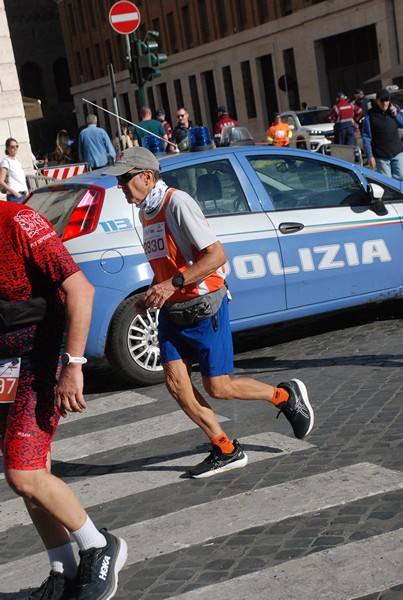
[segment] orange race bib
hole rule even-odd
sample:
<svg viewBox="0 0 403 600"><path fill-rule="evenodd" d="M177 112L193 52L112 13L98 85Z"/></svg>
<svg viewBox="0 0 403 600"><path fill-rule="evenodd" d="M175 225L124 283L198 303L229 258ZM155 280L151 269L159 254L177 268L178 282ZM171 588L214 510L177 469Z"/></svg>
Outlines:
<svg viewBox="0 0 403 600"><path fill-rule="evenodd" d="M10 358L6 359L0 359L0 403L12 403L15 399L17 391L21 364L21 358Z"/></svg>

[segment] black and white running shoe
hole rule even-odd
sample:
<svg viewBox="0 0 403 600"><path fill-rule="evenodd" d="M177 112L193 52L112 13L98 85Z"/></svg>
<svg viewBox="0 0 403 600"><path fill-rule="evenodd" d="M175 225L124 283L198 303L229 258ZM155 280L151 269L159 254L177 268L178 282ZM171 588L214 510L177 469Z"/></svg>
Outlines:
<svg viewBox="0 0 403 600"><path fill-rule="evenodd" d="M285 390L289 393L289 397L288 401L280 403L276 407L283 413L290 423L293 429L294 434L296 438L301 439L307 436L312 429L314 422L314 413L308 397L307 389L303 382L297 379L293 379L288 382L279 383L277 387Z"/></svg>
<svg viewBox="0 0 403 600"><path fill-rule="evenodd" d="M238 440L233 440L234 450L232 453L223 453L219 446L213 445L213 449L206 459L199 464L189 470L189 475L193 478L207 478L226 471L239 468L246 466L248 459L247 455L242 450Z"/></svg>
<svg viewBox="0 0 403 600"><path fill-rule="evenodd" d="M94 548L79 551L80 561L78 569L77 581L77 600L109 600L115 596L118 584L118 574L125 564L127 557L127 544L122 538L118 538L111 534L105 529L100 530L106 539L107 545L102 548Z"/></svg>
<svg viewBox="0 0 403 600"><path fill-rule="evenodd" d="M51 570L48 577L39 588L33 591L25 600L71 600L76 598L74 582L69 580L61 573Z"/></svg>

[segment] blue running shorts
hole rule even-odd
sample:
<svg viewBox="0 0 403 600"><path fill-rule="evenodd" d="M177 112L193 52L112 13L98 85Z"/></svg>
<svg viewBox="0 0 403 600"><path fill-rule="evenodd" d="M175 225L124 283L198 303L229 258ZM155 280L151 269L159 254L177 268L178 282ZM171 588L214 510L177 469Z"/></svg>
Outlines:
<svg viewBox="0 0 403 600"><path fill-rule="evenodd" d="M229 323L228 304L228 297L224 296L220 309L215 315L190 326L175 325L169 318L167 309L162 308L159 315L158 338L162 364L168 362L181 359L199 363L200 371L202 376L211 377L232 373L234 370L232 337ZM213 329L216 322L216 331Z"/></svg>

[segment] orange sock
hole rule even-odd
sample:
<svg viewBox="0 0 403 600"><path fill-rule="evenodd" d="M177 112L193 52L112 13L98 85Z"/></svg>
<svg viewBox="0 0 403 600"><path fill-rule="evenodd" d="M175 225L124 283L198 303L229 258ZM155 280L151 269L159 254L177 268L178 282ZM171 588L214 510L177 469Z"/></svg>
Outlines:
<svg viewBox="0 0 403 600"><path fill-rule="evenodd" d="M277 406L279 404L288 400L289 398L289 394L287 391L282 388L278 388L274 387L273 390L274 390L272 400L271 398L270 402Z"/></svg>
<svg viewBox="0 0 403 600"><path fill-rule="evenodd" d="M214 445L219 446L222 452L228 454L233 452L235 448L233 444L229 439L228 437L224 432L215 438L210 438L211 443Z"/></svg>

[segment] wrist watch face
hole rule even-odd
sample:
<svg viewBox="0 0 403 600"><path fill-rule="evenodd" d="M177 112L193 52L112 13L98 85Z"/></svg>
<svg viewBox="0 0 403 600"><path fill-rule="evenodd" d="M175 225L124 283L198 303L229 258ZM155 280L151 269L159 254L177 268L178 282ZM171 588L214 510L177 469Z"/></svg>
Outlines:
<svg viewBox="0 0 403 600"><path fill-rule="evenodd" d="M63 355L62 353L61 361L63 365L67 365L70 364L70 355L66 353L64 353Z"/></svg>
<svg viewBox="0 0 403 600"><path fill-rule="evenodd" d="M184 286L185 280L183 273L179 274L174 277L173 278L173 285L176 287L181 288Z"/></svg>

